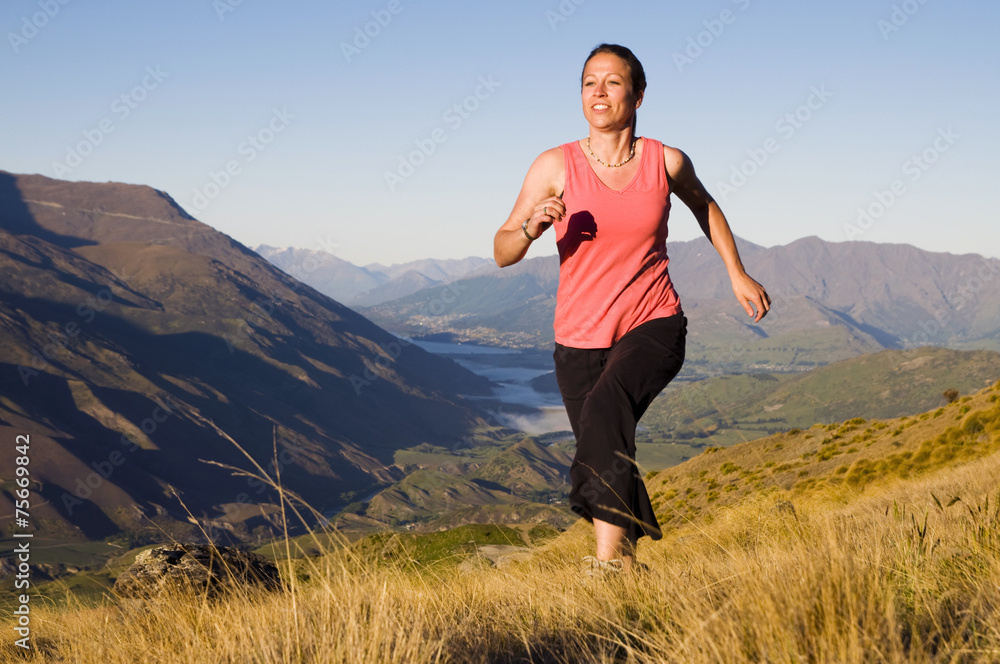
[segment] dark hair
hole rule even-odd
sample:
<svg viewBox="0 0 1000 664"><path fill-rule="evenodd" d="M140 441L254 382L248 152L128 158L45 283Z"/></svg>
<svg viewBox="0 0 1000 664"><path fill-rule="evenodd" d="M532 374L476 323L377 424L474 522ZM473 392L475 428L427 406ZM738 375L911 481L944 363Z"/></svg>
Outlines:
<svg viewBox="0 0 1000 664"><path fill-rule="evenodd" d="M620 45L603 43L593 49L585 61L584 70L590 59L599 54L607 53L615 55L624 60L629 69L632 88L636 94L643 93L646 87L646 80L644 70L639 60L629 48ZM583 83L583 73L581 73L581 88Z"/></svg>

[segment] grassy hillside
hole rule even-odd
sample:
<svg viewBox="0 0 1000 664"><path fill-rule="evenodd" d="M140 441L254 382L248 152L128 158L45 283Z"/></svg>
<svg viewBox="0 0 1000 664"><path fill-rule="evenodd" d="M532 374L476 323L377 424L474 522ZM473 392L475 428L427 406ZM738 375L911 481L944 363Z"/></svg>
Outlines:
<svg viewBox="0 0 1000 664"><path fill-rule="evenodd" d="M571 444L542 445L537 439L514 436L502 446L483 446L454 450L424 446L423 451L410 450L401 452L398 457L416 467L402 480L382 490L365 501L349 505L339 517L336 524L346 529L370 529L404 524L422 530L437 530L469 523L546 523L563 529L573 521L565 500L568 490L568 473L573 451Z"/></svg>
<svg viewBox="0 0 1000 664"><path fill-rule="evenodd" d="M833 494L863 491L868 484L893 478L909 478L971 459L986 456L1000 449L1000 389L995 386L916 416L868 420L860 417L833 424L817 424L805 430L797 429L728 448L709 447L704 453L679 466L648 475L646 484L662 524L675 528L703 517L711 520L716 508L739 503L751 495L779 493L792 497L820 491Z"/></svg>
<svg viewBox="0 0 1000 664"><path fill-rule="evenodd" d="M945 390L956 389L961 395L974 392L1000 378L1000 354L992 351L956 351L933 346L903 351L884 351L842 361L804 373L790 374L756 373L724 376L671 387L652 404L642 420L649 433L645 440L698 441L708 446L725 446L797 427L806 428L818 422L828 423L856 417L889 418L921 412L945 404Z"/></svg>
<svg viewBox="0 0 1000 664"><path fill-rule="evenodd" d="M671 516L663 540L641 545L638 558L650 568L632 577L585 581L576 570L579 558L592 549L589 528L581 523L523 555L526 533L490 526L423 536L383 534L279 563L290 588L277 594L238 596L211 602L179 596L145 604L131 602L32 604L33 661L121 664L139 661L178 662L374 661L383 662L635 662L639 663L852 662L996 662L1000 651L1000 407L999 384L915 417L870 421L859 418L782 434L727 449L709 451L682 465L648 478L665 518ZM463 565L464 558L489 558L508 545L520 551L503 564ZM9 639L0 655L14 656Z"/></svg>

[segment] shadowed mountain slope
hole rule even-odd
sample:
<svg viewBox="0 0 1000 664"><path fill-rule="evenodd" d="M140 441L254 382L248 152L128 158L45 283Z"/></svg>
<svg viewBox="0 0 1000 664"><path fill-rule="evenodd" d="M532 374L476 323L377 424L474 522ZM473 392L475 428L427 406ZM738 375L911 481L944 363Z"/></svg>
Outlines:
<svg viewBox="0 0 1000 664"><path fill-rule="evenodd" d="M342 493L369 490L402 477L392 458L395 450L425 442L446 445L468 438L485 423L458 394L488 394L488 382L452 363L399 340L360 315L281 272L251 250L189 216L166 194L145 186L69 182L0 172L0 421L11 441L18 433L31 435L31 477L40 500L32 505L38 528L96 538L147 529L149 517L170 530L186 527L188 509L200 522L244 538L256 527L268 530L276 494L259 481L201 461L209 460L251 469L252 464L227 437L234 439L263 467L280 472L283 485L323 510L340 506ZM13 455L0 457L0 476L13 478Z"/></svg>

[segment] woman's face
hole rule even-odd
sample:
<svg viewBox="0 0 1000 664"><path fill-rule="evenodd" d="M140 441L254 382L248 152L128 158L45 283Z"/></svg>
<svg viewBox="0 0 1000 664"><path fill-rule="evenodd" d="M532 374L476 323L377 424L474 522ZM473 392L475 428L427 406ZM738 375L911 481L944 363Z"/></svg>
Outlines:
<svg viewBox="0 0 1000 664"><path fill-rule="evenodd" d="M643 94L635 95L632 88L629 68L626 62L616 55L609 53L599 53L590 59L585 65L582 82L582 94L583 111L589 123L595 127L605 129L623 129L631 126L634 113L641 103Z"/></svg>

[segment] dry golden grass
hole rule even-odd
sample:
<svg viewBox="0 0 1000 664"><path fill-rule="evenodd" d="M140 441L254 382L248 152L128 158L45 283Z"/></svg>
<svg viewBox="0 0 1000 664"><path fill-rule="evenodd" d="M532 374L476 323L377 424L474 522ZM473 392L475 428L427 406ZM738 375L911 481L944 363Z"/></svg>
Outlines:
<svg viewBox="0 0 1000 664"><path fill-rule="evenodd" d="M685 463L648 476L647 486L661 522L668 530L712 520L722 506L735 505L752 496L778 491L795 498L820 493L848 500L868 485L894 477L901 478L915 477L1000 451L1000 382L991 387L924 414L885 420L850 419L842 423L818 424L804 431L797 429L726 448L711 448Z"/></svg>
<svg viewBox="0 0 1000 664"><path fill-rule="evenodd" d="M33 640L37 648L27 661L96 664L242 662L640 662L644 663L759 662L1000 662L1000 453L937 467L920 476L892 474L860 484L819 482L803 490L776 488L768 492L748 493L737 504L712 506L713 520L699 519L673 529L663 540L640 547L639 557L651 570L628 578L581 582L576 562L593 547L588 529L582 522L538 550L530 561L461 573L455 565L387 564L357 557L347 549L280 565L290 587L285 592L208 601L177 596L150 603L123 601L95 608L32 605ZM996 404L983 398L984 410Z"/></svg>

